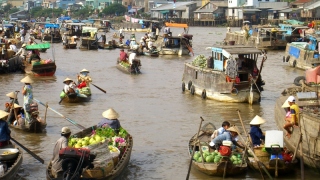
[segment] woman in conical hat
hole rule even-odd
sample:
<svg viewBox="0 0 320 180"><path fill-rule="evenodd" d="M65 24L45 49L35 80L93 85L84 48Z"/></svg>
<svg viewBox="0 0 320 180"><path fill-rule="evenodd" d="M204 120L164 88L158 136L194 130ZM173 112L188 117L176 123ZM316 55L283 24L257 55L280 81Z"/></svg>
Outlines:
<svg viewBox="0 0 320 180"><path fill-rule="evenodd" d="M1 136L0 144L0 148L4 148L9 145L11 144L10 141L10 135L11 131L10 130L7 122L6 121L9 114L9 113L6 112L2 110L0 110L0 138Z"/></svg>
<svg viewBox="0 0 320 180"><path fill-rule="evenodd" d="M252 121L250 123L251 128L250 129L250 136L252 140L253 146L255 147L259 147L264 139L265 139L265 137L261 130L260 125L266 122L264 119L257 115L252 119Z"/></svg>
<svg viewBox="0 0 320 180"><path fill-rule="evenodd" d="M80 75L77 76L78 82L78 88L80 89L84 87L89 87L90 82L92 82L92 80L90 76L88 75L89 71L86 69L84 69L80 71Z"/></svg>
<svg viewBox="0 0 320 180"><path fill-rule="evenodd" d="M285 120L286 122L291 120L292 119L291 116L290 105L288 101L289 100L286 100L281 107L285 109L287 113L286 112Z"/></svg>
<svg viewBox="0 0 320 180"><path fill-rule="evenodd" d="M113 129L114 129L117 134L119 133L119 130L121 126L119 120L118 121L119 115L113 108L111 108L107 110L102 113L102 116L105 118L103 119L99 122L97 126L99 127L103 127L108 126Z"/></svg>
<svg viewBox="0 0 320 180"><path fill-rule="evenodd" d="M16 92L11 92L5 95L10 98L9 101L10 101L9 104L12 103L13 100L15 99L14 103L19 104L17 97L18 96L14 93Z"/></svg>
<svg viewBox="0 0 320 180"><path fill-rule="evenodd" d="M25 115L27 120L30 119L30 114L25 110L27 110L26 106L28 106L33 103L33 88L31 84L32 82L33 84L33 80L28 76L27 76L21 80L25 85L23 86L22 93L24 97L24 102L23 107L25 111Z"/></svg>

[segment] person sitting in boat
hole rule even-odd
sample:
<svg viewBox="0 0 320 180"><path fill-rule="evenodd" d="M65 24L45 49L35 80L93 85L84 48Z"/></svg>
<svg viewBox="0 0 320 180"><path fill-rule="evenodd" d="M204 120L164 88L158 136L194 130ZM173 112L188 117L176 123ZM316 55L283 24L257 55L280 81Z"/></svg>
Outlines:
<svg viewBox="0 0 320 180"><path fill-rule="evenodd" d="M63 179L63 174L62 163L63 159L61 159L59 155L59 151L64 148L68 147L68 140L71 134L71 132L70 128L66 127L63 127L61 131L61 136L56 142L53 152L53 156L51 160L52 169L51 167L51 173L54 178L61 179L59 178Z"/></svg>
<svg viewBox="0 0 320 180"><path fill-rule="evenodd" d="M46 123L46 121L42 119L39 115L39 111L33 111L31 114L31 118L28 122L27 120L26 123L33 122L33 121L37 121L41 123L43 125L47 124Z"/></svg>
<svg viewBox="0 0 320 180"><path fill-rule="evenodd" d="M216 137L222 134L227 131L227 130L230 126L230 123L228 121L224 121L222 124L222 125L219 129L215 130L211 136L211 140L212 140Z"/></svg>
<svg viewBox="0 0 320 180"><path fill-rule="evenodd" d="M266 139L265 138L265 137L261 130L260 125L266 122L264 119L257 115L256 115L254 119L250 122L250 131L249 133L254 147L260 147L262 143L262 140Z"/></svg>
<svg viewBox="0 0 320 180"><path fill-rule="evenodd" d="M295 100L294 96L289 96L287 100L290 106L291 115L291 119L288 119L288 120L283 127L286 131L286 137L290 138L292 133L292 131L290 131L290 127L291 128L295 126L298 126L299 124L299 116L300 110L298 105L296 103L295 105Z"/></svg>
<svg viewBox="0 0 320 180"><path fill-rule="evenodd" d="M130 49L134 50L138 49L139 45L137 43L135 38L132 38L130 41Z"/></svg>
<svg viewBox="0 0 320 180"><path fill-rule="evenodd" d="M17 125L24 125L24 120L25 122L24 117L25 119L24 111L22 107L16 104L14 104L14 113L13 111L12 115L9 116L8 121L9 124L12 124L16 126Z"/></svg>
<svg viewBox="0 0 320 180"><path fill-rule="evenodd" d="M8 101L5 105L6 109L4 110L7 112L9 112L10 108L10 105L12 102L17 104L19 105L19 104L16 94L13 92L11 92L5 95L8 97L9 97L9 104ZM14 102L13 101L14 99Z"/></svg>
<svg viewBox="0 0 320 180"><path fill-rule="evenodd" d="M238 57L237 62L238 70L242 70L243 64L243 63L245 60L245 58L243 54L239 54Z"/></svg>
<svg viewBox="0 0 320 180"><path fill-rule="evenodd" d="M0 148L10 148L10 146L12 146L10 142L11 136L10 137L11 131L12 130L10 130L7 122L6 121L9 114L9 113L6 112L2 110L0 110Z"/></svg>
<svg viewBox="0 0 320 180"><path fill-rule="evenodd" d="M285 119L284 117L285 122L290 121L291 121L291 116L290 105L288 101L286 100L281 107L285 109L286 113Z"/></svg>
<svg viewBox="0 0 320 180"><path fill-rule="evenodd" d="M120 51L120 55L119 60L122 61L126 62L128 58L128 56L126 52L123 50L125 49L121 49Z"/></svg>
<svg viewBox="0 0 320 180"><path fill-rule="evenodd" d="M28 40L28 45L31 45L36 44L33 37L30 36Z"/></svg>
<svg viewBox="0 0 320 180"><path fill-rule="evenodd" d="M67 45L68 43L67 33L64 33L62 37L62 39L63 45Z"/></svg>
<svg viewBox="0 0 320 180"><path fill-rule="evenodd" d="M117 119L119 118L119 114L112 108L110 108L102 113L102 115L104 118L98 123L97 127L108 127L112 128L115 132L117 135L119 132L121 126L120 123L121 122Z"/></svg>
<svg viewBox="0 0 320 180"><path fill-rule="evenodd" d="M20 56L20 61L22 59L24 62L26 59L26 55L27 57L28 51L26 49L26 44L22 44L21 48L19 50L16 54L18 56Z"/></svg>
<svg viewBox="0 0 320 180"><path fill-rule="evenodd" d="M156 41L152 38L152 39L149 40L148 44L148 48L150 52L156 50L156 48L153 43Z"/></svg>
<svg viewBox="0 0 320 180"><path fill-rule="evenodd" d="M84 87L89 87L90 82L92 82L92 80L90 76L88 75L89 71L85 69L84 69L80 71L80 75L77 76L78 84L78 88L80 89Z"/></svg>
<svg viewBox="0 0 320 180"><path fill-rule="evenodd" d="M65 94L72 94L76 93L76 86L74 82L70 78L66 78L63 82L65 84L64 89Z"/></svg>
<svg viewBox="0 0 320 180"><path fill-rule="evenodd" d="M244 147L238 143L238 134L239 134L237 129L234 126L229 128L228 127L227 131L220 135L219 135L212 140L211 140L210 144L209 144L211 148L218 150L219 150L220 145L222 145L222 143L224 140L228 141L232 141L233 144L232 149L233 149L237 148L234 146L237 146L243 149Z"/></svg>
<svg viewBox="0 0 320 180"><path fill-rule="evenodd" d="M165 24L164 33L164 34L168 34L168 36L172 36L172 32L171 31L169 26L168 28Z"/></svg>
<svg viewBox="0 0 320 180"><path fill-rule="evenodd" d="M32 53L30 57L29 58L29 64L31 64L31 61L35 59L39 60L40 62L41 59L39 55L39 52L35 51L37 50L32 50Z"/></svg>
<svg viewBox="0 0 320 180"><path fill-rule="evenodd" d="M15 44L11 42L11 40L8 41L9 49L16 53L18 51L16 45Z"/></svg>

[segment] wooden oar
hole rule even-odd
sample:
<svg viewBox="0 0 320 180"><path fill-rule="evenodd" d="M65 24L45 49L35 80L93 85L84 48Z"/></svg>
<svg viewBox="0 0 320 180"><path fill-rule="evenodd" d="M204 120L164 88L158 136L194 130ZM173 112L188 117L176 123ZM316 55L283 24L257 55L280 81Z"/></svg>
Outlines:
<svg viewBox="0 0 320 180"><path fill-rule="evenodd" d="M20 143L18 141L11 137L12 142L13 141L23 149L31 155L36 159L43 164L44 164L44 160L34 153Z"/></svg>
<svg viewBox="0 0 320 180"><path fill-rule="evenodd" d="M190 179L189 178L191 167L194 154L196 145L196 144L195 142L193 149L190 161L187 175L186 180ZM203 121L204 121L202 117L200 117L201 121L199 127L195 141L199 140L198 139L199 134L201 127Z"/></svg>
<svg viewBox="0 0 320 180"><path fill-rule="evenodd" d="M66 117L57 111L45 104L38 100L34 98L32 99L36 101L39 103L44 106L48 108L62 117L74 125L80 129L86 129L85 127L77 123L73 120L69 118Z"/></svg>
<svg viewBox="0 0 320 180"><path fill-rule="evenodd" d="M92 83L91 83L93 86L105 93L107 92L103 89L99 87Z"/></svg>

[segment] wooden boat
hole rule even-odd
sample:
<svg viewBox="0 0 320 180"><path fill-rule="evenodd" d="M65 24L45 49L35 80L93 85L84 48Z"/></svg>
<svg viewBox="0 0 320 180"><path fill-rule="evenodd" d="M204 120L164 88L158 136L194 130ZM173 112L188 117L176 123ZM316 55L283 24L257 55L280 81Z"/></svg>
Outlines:
<svg viewBox="0 0 320 180"><path fill-rule="evenodd" d="M247 170L247 164L244 160L243 162L239 164L233 164L230 159L229 156L222 156L222 157L219 162L215 163L211 162L202 162L196 161L193 156L193 158L192 163L193 167L202 172L208 175L213 176L223 176L224 172L227 176L231 176L243 173ZM213 132L216 128L215 127L212 123L206 123L200 130L198 140L197 137L197 132L190 140L188 146L188 150L190 158L191 158L193 149L195 145L195 151L199 151L203 153L203 157L204 155L203 150L207 148L210 152L212 151L209 146L209 142L211 141L211 136Z"/></svg>
<svg viewBox="0 0 320 180"><path fill-rule="evenodd" d="M125 32L151 32L151 29L149 28L123 28L122 31Z"/></svg>
<svg viewBox="0 0 320 180"><path fill-rule="evenodd" d="M79 93L80 95L78 95L75 93L66 95L63 90L62 93L61 91L60 98L63 100L60 102L73 103L86 102L90 101L91 97L91 91L90 87L85 87L80 89L79 88ZM83 97L81 94L85 95Z"/></svg>
<svg viewBox="0 0 320 180"><path fill-rule="evenodd" d="M140 72L141 66L141 62L140 60L136 60L132 62L135 64L131 65L127 62L119 61L119 58L118 58L116 67L121 71L122 71L129 74L141 74L141 70Z"/></svg>
<svg viewBox="0 0 320 180"><path fill-rule="evenodd" d="M99 49L115 49L117 46L117 42L116 44L115 40L111 40L113 41L108 41L107 43L101 42L98 43Z"/></svg>
<svg viewBox="0 0 320 180"><path fill-rule="evenodd" d="M49 24L45 24L45 28L52 28L55 30L51 33L53 34L46 33L42 33L42 39L40 39L44 42L58 43L62 42L62 38L60 33L58 29L59 29L59 24L53 24L47 23Z"/></svg>
<svg viewBox="0 0 320 180"><path fill-rule="evenodd" d="M180 36L171 36L163 38L164 37L159 37L157 41L156 40L156 44L160 44L160 47L158 47L159 54L162 55L188 55L191 53L193 53L191 41L192 37L192 35L184 34L186 35Z"/></svg>
<svg viewBox="0 0 320 180"><path fill-rule="evenodd" d="M293 131L290 138L284 138L284 141L287 147L290 151L294 152L298 145L299 145L300 133L302 133L302 143L299 147L302 145L302 151L303 155L304 163L309 166L316 169L319 173L320 169L320 143L316 140L319 136L320 119L319 118L319 100L315 92L297 92L296 95L295 102L300 108L300 114L299 127L292 128ZM286 113L285 109L281 107L288 97L289 96L281 96L276 100L275 111L275 121L277 126L280 131L286 132L283 127L284 123L284 120ZM299 150L296 157L300 158L301 156Z"/></svg>
<svg viewBox="0 0 320 180"><path fill-rule="evenodd" d="M305 38L309 40L305 42L296 42L288 43L286 47L285 56L283 56L283 62L287 62L290 66L301 69L306 70L317 66L320 65L319 53L317 48L318 44L319 38L317 38L312 36L308 36Z"/></svg>
<svg viewBox="0 0 320 180"><path fill-rule="evenodd" d="M143 52L143 55L154 57L158 57L159 55L159 51L155 50L156 51L150 51L152 52L148 51Z"/></svg>
<svg viewBox="0 0 320 180"><path fill-rule="evenodd" d="M123 170L127 167L128 163L129 163L133 145L133 139L132 137L129 133L125 139L126 141L126 146L120 151L120 155L116 161L114 161L114 165L113 169L111 169L110 173L105 172L103 168L97 169L92 168L86 169L84 170L80 179L84 179L82 180L89 179L94 180L98 179L102 179L109 180L114 179L121 174ZM91 135L92 131L92 130L96 129L96 125L83 130L72 136L76 137L83 138L83 137ZM47 167L46 174L47 180L60 180L58 179L53 177L51 173L51 162L50 162Z"/></svg>
<svg viewBox="0 0 320 180"><path fill-rule="evenodd" d="M17 178L15 177L19 170L23 160L23 153L21 149L17 148L19 150L18 155L16 158L9 160L4 161L0 161L2 164L6 164L7 168L7 172L6 170L3 176L0 175L0 179L3 180L11 180Z"/></svg>
<svg viewBox="0 0 320 180"><path fill-rule="evenodd" d="M97 33L98 29L93 27L82 27L82 34L87 34L86 36L82 36L80 42L81 40L80 47L78 48L82 49L93 50L97 50L98 48L98 42Z"/></svg>
<svg viewBox="0 0 320 180"><path fill-rule="evenodd" d="M259 72L257 72L257 59L261 52L260 50L246 46L216 46L210 48L212 52L213 57L207 60L202 54L196 58L190 63L185 63L185 66L182 81L182 91L189 90L192 95L196 94L201 96L203 99L207 98L227 102L246 102L250 104L257 102L260 102L260 93L263 89L262 87L264 83L261 78L261 72L264 59L261 64ZM238 69L236 55L244 55L246 63L242 69Z"/></svg>

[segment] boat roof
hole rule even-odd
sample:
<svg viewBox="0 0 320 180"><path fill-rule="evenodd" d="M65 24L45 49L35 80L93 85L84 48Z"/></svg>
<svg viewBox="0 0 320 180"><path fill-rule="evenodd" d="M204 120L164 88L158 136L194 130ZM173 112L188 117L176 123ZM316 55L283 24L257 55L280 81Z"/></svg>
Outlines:
<svg viewBox="0 0 320 180"><path fill-rule="evenodd" d="M94 33L98 31L98 28L94 27L83 27L82 29L82 33L90 32L94 32Z"/></svg>
<svg viewBox="0 0 320 180"><path fill-rule="evenodd" d="M165 26L170 27L175 27L188 28L188 25L187 24L177 23L170 23L166 22L165 25Z"/></svg>
<svg viewBox="0 0 320 180"><path fill-rule="evenodd" d="M13 27L13 25L11 24L3 24L3 27Z"/></svg>
<svg viewBox="0 0 320 180"><path fill-rule="evenodd" d="M84 23L67 23L67 25L71 25L72 27L72 25L77 26L82 26L86 24Z"/></svg>
<svg viewBox="0 0 320 180"><path fill-rule="evenodd" d="M46 25L45 23L45 28L59 28L59 24L57 24L47 23Z"/></svg>
<svg viewBox="0 0 320 180"><path fill-rule="evenodd" d="M254 47L239 45L228 45L226 46L217 46L210 48L213 50L211 51L223 50L227 51L230 54L261 54L261 50L257 49Z"/></svg>

